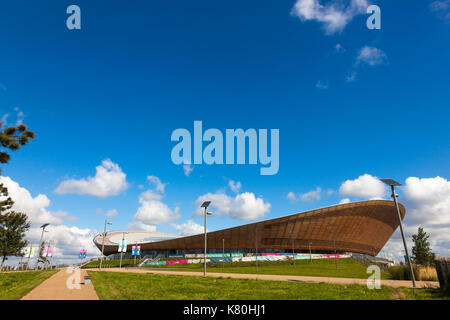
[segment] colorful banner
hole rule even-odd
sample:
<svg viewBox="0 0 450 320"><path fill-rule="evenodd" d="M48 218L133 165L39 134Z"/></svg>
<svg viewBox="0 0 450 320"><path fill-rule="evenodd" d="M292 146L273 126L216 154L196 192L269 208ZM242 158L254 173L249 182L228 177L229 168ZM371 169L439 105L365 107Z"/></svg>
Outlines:
<svg viewBox="0 0 450 320"><path fill-rule="evenodd" d="M44 246L43 249L42 256L45 257L47 256L48 248L48 246Z"/></svg>
<svg viewBox="0 0 450 320"><path fill-rule="evenodd" d="M79 258L82 259L86 258L87 252L87 250L83 249L79 251Z"/></svg>
<svg viewBox="0 0 450 320"><path fill-rule="evenodd" d="M184 264L188 264L188 260L168 260L167 262L166 260L166 265L173 265Z"/></svg>
<svg viewBox="0 0 450 320"><path fill-rule="evenodd" d="M47 255L48 257L52 257L52 253L53 253L54 246L50 246L48 247L48 251Z"/></svg>
<svg viewBox="0 0 450 320"><path fill-rule="evenodd" d="M122 252L122 239L120 239L119 242L118 248L118 252Z"/></svg>
<svg viewBox="0 0 450 320"><path fill-rule="evenodd" d="M30 252L30 256L28 257L33 258L35 254L35 248L31 248Z"/></svg>
<svg viewBox="0 0 450 320"><path fill-rule="evenodd" d="M122 252L126 252L127 250L127 240L126 239L123 241Z"/></svg>
<svg viewBox="0 0 450 320"><path fill-rule="evenodd" d="M137 246L136 249L136 256L140 256L141 254L141 246Z"/></svg>
<svg viewBox="0 0 450 320"><path fill-rule="evenodd" d="M136 255L136 246L132 246L132 248L131 255L134 256Z"/></svg>

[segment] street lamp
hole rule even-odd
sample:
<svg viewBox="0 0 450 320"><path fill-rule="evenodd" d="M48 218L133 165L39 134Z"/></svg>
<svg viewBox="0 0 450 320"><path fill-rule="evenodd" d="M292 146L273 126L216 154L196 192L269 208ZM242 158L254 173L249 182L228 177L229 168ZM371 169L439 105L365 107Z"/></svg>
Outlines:
<svg viewBox="0 0 450 320"><path fill-rule="evenodd" d="M408 252L408 250L404 234L400 212L398 205L397 199L398 195L395 192L394 187L397 186L401 186L401 184L392 179L379 179L383 182L391 187L391 191L392 191L391 197L393 198L395 205L398 219L402 238L405 252L411 275L412 283L413 283L413 287L416 287L414 272L413 271L412 266Z"/></svg>
<svg viewBox="0 0 450 320"><path fill-rule="evenodd" d="M222 268L224 268L224 257L225 259L224 252L224 238L222 238L223 250L222 254L223 252L222 258Z"/></svg>
<svg viewBox="0 0 450 320"><path fill-rule="evenodd" d="M207 246L207 215L211 215L212 214L211 212L207 212L207 209L211 202L212 201L206 201L202 203L201 207L204 208L204 276L206 276L206 264Z"/></svg>
<svg viewBox="0 0 450 320"><path fill-rule="evenodd" d="M295 241L294 238L294 234L292 231L291 235L292 243L292 248L293 260L293 264L295 268L296 265L295 261L294 246Z"/></svg>
<svg viewBox="0 0 450 320"><path fill-rule="evenodd" d="M103 259L104 259L104 241L106 236L107 224L112 225L112 223L107 221L107 219L105 219L104 234L103 232L102 247L101 258L99 268L100 272L101 271Z"/></svg>
<svg viewBox="0 0 450 320"><path fill-rule="evenodd" d="M335 237L334 230L331 230L332 232L334 247L335 256L334 254L336 269L337 270L338 268L337 259L337 255L336 246Z"/></svg>
<svg viewBox="0 0 450 320"><path fill-rule="evenodd" d="M309 246L310 258L310 264L312 264L312 257L311 248L312 242L309 242Z"/></svg>
<svg viewBox="0 0 450 320"><path fill-rule="evenodd" d="M41 249L43 236L45 231L45 229L49 224L50 223L46 223L44 224L39 228L42 228L42 230L39 246L38 253L36 259L35 271L36 269L37 271L39 259L41 251L40 251Z"/></svg>
<svg viewBox="0 0 450 320"><path fill-rule="evenodd" d="M125 240L124 238L125 234L128 234L128 232L123 232L122 243L122 245L120 255L120 263L119 268L121 268L122 262L122 261L123 254L124 248L126 252Z"/></svg>

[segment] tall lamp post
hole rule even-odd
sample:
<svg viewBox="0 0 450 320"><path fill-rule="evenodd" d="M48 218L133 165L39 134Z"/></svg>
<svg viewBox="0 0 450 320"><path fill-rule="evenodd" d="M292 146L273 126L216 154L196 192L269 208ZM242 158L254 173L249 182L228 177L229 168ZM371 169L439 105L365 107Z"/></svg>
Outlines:
<svg viewBox="0 0 450 320"><path fill-rule="evenodd" d="M201 208L204 208L204 276L206 276L206 264L207 246L207 215L211 215L212 214L211 212L207 212L207 209L211 202L212 201L206 201L202 203Z"/></svg>
<svg viewBox="0 0 450 320"><path fill-rule="evenodd" d="M395 205L400 229L404 247L405 252L411 275L411 276L413 287L416 287L415 278L412 266L410 259L406 242L403 229L401 216L397 200L398 195L395 192L394 187L397 186L401 186L401 184L392 179L379 179L383 182L391 187L391 191L392 191L391 197L393 198Z"/></svg>
<svg viewBox="0 0 450 320"><path fill-rule="evenodd" d="M310 258L310 264L312 264L312 257L311 248L312 242L309 242L309 246Z"/></svg>
<svg viewBox="0 0 450 320"><path fill-rule="evenodd" d="M292 243L292 248L293 260L293 264L295 268L296 265L295 261L294 246L295 241L294 239L294 235L295 234L291 233Z"/></svg>
<svg viewBox="0 0 450 320"><path fill-rule="evenodd" d="M125 250L125 253L127 249L125 243L125 237L124 239L125 234L128 234L128 232L123 232L122 243L122 245L120 255L120 264L119 268L121 268L122 263L122 259L124 250Z"/></svg>
<svg viewBox="0 0 450 320"><path fill-rule="evenodd" d="M49 224L50 223L45 223L39 228L42 228L41 238L40 239L38 251L36 259L35 271L36 269L37 271L39 259L41 251L42 241L45 230L45 229Z"/></svg>
<svg viewBox="0 0 450 320"><path fill-rule="evenodd" d="M100 272L101 271L103 259L104 259L104 243L106 235L107 225L112 225L112 223L107 221L107 219L105 219L104 234L103 232L102 247L101 258L99 268Z"/></svg>

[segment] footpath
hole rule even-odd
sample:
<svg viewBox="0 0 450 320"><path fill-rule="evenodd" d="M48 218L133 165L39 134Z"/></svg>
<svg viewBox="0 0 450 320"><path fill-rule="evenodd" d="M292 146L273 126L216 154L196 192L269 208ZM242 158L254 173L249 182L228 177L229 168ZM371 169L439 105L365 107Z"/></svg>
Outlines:
<svg viewBox="0 0 450 320"><path fill-rule="evenodd" d="M27 294L20 300L99 300L99 298L92 283L84 284L84 278L87 274L86 270L82 269L80 271L79 282L75 272L69 273L68 274L67 269L63 269L58 272L43 282Z"/></svg>

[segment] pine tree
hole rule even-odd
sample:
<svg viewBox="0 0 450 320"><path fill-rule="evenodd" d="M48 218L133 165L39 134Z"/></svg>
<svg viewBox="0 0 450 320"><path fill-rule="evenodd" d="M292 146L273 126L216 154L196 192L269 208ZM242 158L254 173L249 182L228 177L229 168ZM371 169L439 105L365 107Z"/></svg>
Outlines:
<svg viewBox="0 0 450 320"><path fill-rule="evenodd" d="M28 218L26 214L12 211L0 215L0 255L2 258L0 269L0 271L3 267L4 263L8 256L23 256L22 250L28 245L28 241L24 240L25 234L28 230L30 226L27 220Z"/></svg>
<svg viewBox="0 0 450 320"><path fill-rule="evenodd" d="M30 226L27 215L23 213L19 213L14 211L10 211L15 202L9 197L7 188L2 184L0 184L0 256L2 259L0 267L0 272L3 267L4 263L8 256L23 256L22 249L27 246L28 241L24 240L25 234L28 230ZM35 138L35 133L28 130L27 125L21 124L17 126L7 127L0 131L0 147L14 151L27 144L30 140ZM0 163L8 163L10 159L9 153L5 151L0 151ZM0 121L0 130L3 124Z"/></svg>
<svg viewBox="0 0 450 320"><path fill-rule="evenodd" d="M425 232L422 227L418 227L418 233L412 236L413 241L414 245L412 249L412 257L413 261L417 264L424 265L428 265L434 261L436 255L432 251L428 240L430 235Z"/></svg>
<svg viewBox="0 0 450 320"><path fill-rule="evenodd" d="M28 130L27 126L23 124L19 124L21 125L15 126L7 127L0 131L0 145L4 148L6 148L14 151L20 149L20 147L27 144L30 140L35 138L35 133ZM1 150L0 155L0 163L8 163L10 159L9 153ZM0 121L0 129L2 128L2 124Z"/></svg>

